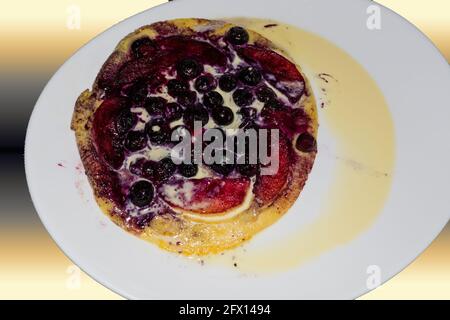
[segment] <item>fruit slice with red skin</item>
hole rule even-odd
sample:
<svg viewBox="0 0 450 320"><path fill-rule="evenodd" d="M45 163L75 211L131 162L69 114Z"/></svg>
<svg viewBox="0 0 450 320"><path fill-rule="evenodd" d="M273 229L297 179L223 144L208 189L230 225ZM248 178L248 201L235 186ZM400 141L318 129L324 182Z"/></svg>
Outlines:
<svg viewBox="0 0 450 320"><path fill-rule="evenodd" d="M155 39L155 43L158 47L156 54L128 61L117 70L115 77L115 85L123 86L127 84L132 83L139 79L145 78L149 78L149 86L152 90L162 84L163 73L174 67L178 61L187 57L195 59L201 64L207 64L221 67L225 67L227 59L224 53L207 42L194 40L186 37L176 36Z"/></svg>
<svg viewBox="0 0 450 320"><path fill-rule="evenodd" d="M290 147L287 140L284 136L280 134L279 139L279 163L278 170L275 174L271 175L258 175L257 179L255 183L253 191L258 202L264 205L270 204L279 194L283 189L288 179L290 167Z"/></svg>
<svg viewBox="0 0 450 320"><path fill-rule="evenodd" d="M203 178L201 179L192 179L180 180L166 184L159 189L163 199L173 207L182 209L191 212L203 214L212 214L223 213L242 204L246 196L250 186L250 180L247 178ZM169 190L176 191L169 195Z"/></svg>
<svg viewBox="0 0 450 320"><path fill-rule="evenodd" d="M274 51L250 45L238 49L238 53L246 60L249 60L258 64L265 74L266 79L273 85L286 95L292 103L297 102L304 93L305 82L303 77L297 68L296 65Z"/></svg>
<svg viewBox="0 0 450 320"><path fill-rule="evenodd" d="M310 121L308 116L303 110L298 108L296 109L287 108L279 109L273 109L264 107L261 113L261 115L264 123L264 127L278 129L280 129L282 133L291 138L293 137L295 133L304 132L307 130Z"/></svg>
<svg viewBox="0 0 450 320"><path fill-rule="evenodd" d="M93 131L93 140L99 155L110 165L115 169L120 168L124 160L124 154L122 144L122 136L117 132L116 125L116 120L122 109L123 111L124 105L123 100L119 98L110 98L103 101L101 105L97 109L94 114L92 129Z"/></svg>

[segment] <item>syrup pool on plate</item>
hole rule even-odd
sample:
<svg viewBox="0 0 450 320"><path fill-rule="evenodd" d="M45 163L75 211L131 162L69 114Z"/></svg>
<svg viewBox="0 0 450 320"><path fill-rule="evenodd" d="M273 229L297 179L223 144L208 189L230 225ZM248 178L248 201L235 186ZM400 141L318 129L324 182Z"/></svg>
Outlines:
<svg viewBox="0 0 450 320"><path fill-rule="evenodd" d="M315 195L321 199L317 214L311 219L296 230L291 229L286 233L273 239L261 239L267 230L255 236L248 244L219 256L214 256L204 259L206 263L238 267L237 270L248 273L260 273L284 271L297 267L301 264L352 241L369 229L375 222L382 210L390 192L395 160L395 139L393 123L386 100L375 82L365 69L347 53L318 35L276 21L238 18L224 20L252 29L272 41L300 66L310 81L317 100L319 119L319 149L315 165L310 176L319 175L317 162L322 156L332 161L332 171L327 178L327 186L325 192ZM297 202L278 223L282 223L290 215L308 215L301 207L305 190L300 195ZM329 148L328 141L321 145L321 135L331 136L333 148ZM314 194L313 186L309 178L305 186L309 195ZM253 245L261 240L263 245Z"/></svg>

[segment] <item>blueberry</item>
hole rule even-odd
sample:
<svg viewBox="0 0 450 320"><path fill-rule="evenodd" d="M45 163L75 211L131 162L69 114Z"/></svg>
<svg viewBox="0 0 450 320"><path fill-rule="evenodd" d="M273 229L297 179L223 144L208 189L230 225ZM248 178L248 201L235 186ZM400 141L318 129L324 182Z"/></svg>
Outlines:
<svg viewBox="0 0 450 320"><path fill-rule="evenodd" d="M129 109L124 109L119 113L117 118L115 124L116 129L119 134L124 134L128 131L133 128L137 121L137 119L136 115L132 113Z"/></svg>
<svg viewBox="0 0 450 320"><path fill-rule="evenodd" d="M179 76L186 79L191 79L195 78L200 75L200 74L203 70L203 66L199 64L196 60L192 59L183 59L177 63L176 69Z"/></svg>
<svg viewBox="0 0 450 320"><path fill-rule="evenodd" d="M148 92L148 87L146 83L142 81L138 81L129 88L127 93L133 103L138 104L142 103L147 98Z"/></svg>
<svg viewBox="0 0 450 320"><path fill-rule="evenodd" d="M143 166L145 162L145 158L139 158L131 163L129 169L130 172L135 175L140 176L142 175L142 172Z"/></svg>
<svg viewBox="0 0 450 320"><path fill-rule="evenodd" d="M187 178L193 177L197 174L198 170L198 165L196 164L185 164L183 163L179 165L178 168L179 173L185 177L189 177Z"/></svg>
<svg viewBox="0 0 450 320"><path fill-rule="evenodd" d="M202 125L206 125L208 123L209 119L209 115L207 110L201 105L195 105L197 106L190 107L185 109L183 116L183 120L185 125L192 128L194 124L194 121L201 121Z"/></svg>
<svg viewBox="0 0 450 320"><path fill-rule="evenodd" d="M235 168L234 164L228 164L224 162L225 163L215 163L210 165L211 169L216 172L224 176L228 176L234 169Z"/></svg>
<svg viewBox="0 0 450 320"><path fill-rule="evenodd" d="M154 49L156 48L155 44L152 40L147 37L143 37L134 41L131 45L131 50L133 54L136 58L140 58L146 55L147 55L150 50L148 49Z"/></svg>
<svg viewBox="0 0 450 320"><path fill-rule="evenodd" d="M149 205L153 199L154 193L154 189L152 184L148 181L144 180L140 180L132 185L132 186L129 193L129 198L130 200L135 206L140 207L144 207Z"/></svg>
<svg viewBox="0 0 450 320"><path fill-rule="evenodd" d="M144 176L146 178L150 179L154 179L156 171L157 165L155 162L151 161L146 161L142 164L141 175Z"/></svg>
<svg viewBox="0 0 450 320"><path fill-rule="evenodd" d="M256 164L251 164L245 163L247 164L241 164L237 165L237 170L240 174L244 176L249 177L255 176L258 172L259 170L259 166Z"/></svg>
<svg viewBox="0 0 450 320"><path fill-rule="evenodd" d="M189 89L189 85L187 82L178 80L176 79L170 79L167 84L169 96L170 94L172 97L176 97L177 96L181 93L186 91Z"/></svg>
<svg viewBox="0 0 450 320"><path fill-rule="evenodd" d="M233 92L233 99L237 106L242 107L248 106L252 104L254 100L254 98L252 94L248 89L244 88L240 88Z"/></svg>
<svg viewBox="0 0 450 320"><path fill-rule="evenodd" d="M157 162L154 174L154 178L160 182L162 182L166 180L172 176L175 172L176 170L176 166L173 162L170 157L167 157Z"/></svg>
<svg viewBox="0 0 450 320"><path fill-rule="evenodd" d="M205 93L215 89L217 86L216 80L214 78L211 74L207 74L199 77L195 80L194 86L197 91L203 93Z"/></svg>
<svg viewBox="0 0 450 320"><path fill-rule="evenodd" d="M181 119L183 114L183 109L179 104L175 103L170 103L165 106L163 114L164 118L169 122L175 121Z"/></svg>
<svg viewBox="0 0 450 320"><path fill-rule="evenodd" d="M314 137L310 134L306 132L305 132L301 134L297 137L297 139L295 145L298 150L304 152L311 152L316 150L316 141Z"/></svg>
<svg viewBox="0 0 450 320"><path fill-rule="evenodd" d="M237 27L233 27L229 30L228 31L226 35L226 38L231 44L236 45L241 45L247 43L249 40L249 35L247 31L244 28L236 26Z"/></svg>
<svg viewBox="0 0 450 320"><path fill-rule="evenodd" d="M250 107L245 107L247 108L242 108L237 112L245 119L253 119L256 117L257 113L257 109Z"/></svg>
<svg viewBox="0 0 450 320"><path fill-rule="evenodd" d="M162 112L164 106L167 102L167 100L161 97L148 97L145 101L144 106L150 115L160 115Z"/></svg>
<svg viewBox="0 0 450 320"><path fill-rule="evenodd" d="M280 101L277 99L271 99L264 104L264 108L267 108L277 110L282 109L284 106L284 104Z"/></svg>
<svg viewBox="0 0 450 320"><path fill-rule="evenodd" d="M237 84L237 80L234 75L229 74L225 74L221 76L219 80L219 88L225 92L230 92L236 88Z"/></svg>
<svg viewBox="0 0 450 320"><path fill-rule="evenodd" d="M146 146L147 142L147 138L144 132L142 131L129 131L126 137L124 142L125 148L131 151L137 151L142 149Z"/></svg>
<svg viewBox="0 0 450 320"><path fill-rule="evenodd" d="M189 106L195 104L197 97L196 93L193 91L185 90L187 91L180 92L177 96L177 102L184 106Z"/></svg>
<svg viewBox="0 0 450 320"><path fill-rule="evenodd" d="M252 67L247 67L245 68L239 72L239 78L241 82L247 85L251 86L255 86L261 82L262 78L260 71Z"/></svg>
<svg viewBox="0 0 450 320"><path fill-rule="evenodd" d="M276 93L270 88L266 86L261 86L256 89L256 96L259 101L265 103L271 100L277 99L276 98Z"/></svg>
<svg viewBox="0 0 450 320"><path fill-rule="evenodd" d="M234 114L232 110L228 107L223 106L225 107L215 107L212 111L212 117L215 122L219 125L224 126L228 125L232 123L234 118Z"/></svg>
<svg viewBox="0 0 450 320"><path fill-rule="evenodd" d="M159 145L167 143L170 141L170 136L169 127L165 120L161 118L159 118L152 120L146 127L146 131L151 143L156 144L154 145Z"/></svg>
<svg viewBox="0 0 450 320"><path fill-rule="evenodd" d="M216 91L212 91L207 93L203 96L203 104L208 108L212 108L220 106L224 103L224 100L221 94Z"/></svg>

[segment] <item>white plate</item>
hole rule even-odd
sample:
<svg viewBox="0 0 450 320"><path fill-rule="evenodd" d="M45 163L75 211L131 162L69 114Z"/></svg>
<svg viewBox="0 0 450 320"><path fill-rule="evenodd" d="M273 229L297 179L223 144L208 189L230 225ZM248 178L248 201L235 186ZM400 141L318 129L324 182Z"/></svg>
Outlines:
<svg viewBox="0 0 450 320"><path fill-rule="evenodd" d="M28 128L25 150L26 174L33 202L47 230L65 253L86 272L102 284L127 298L237 298L336 298L343 299L354 298L368 291L368 266L376 265L383 282L402 270L431 243L448 221L450 213L450 150L448 146L450 139L450 70L446 61L428 39L404 19L385 8L381 8L383 28L374 32L366 29L367 9L373 2L365 0L341 1L327 0L279 0L275 1L239 0L214 1L210 0L182 0L162 5L134 16L114 26L83 47L59 69L44 89L34 109ZM76 170L57 169L57 162L71 168L80 162L73 133L69 129L74 102L81 91L91 86L100 67L120 39L140 26L161 20L184 17L202 17L207 18L238 17L245 16L275 19L318 34L342 48L360 62L378 83L389 105L395 126L396 146L396 167L390 197L375 223L363 234L349 243L327 252L290 271L263 276L244 276L234 269L214 266L205 266L167 253L128 234L111 223L100 211L95 203L84 175ZM265 238L264 230L258 237Z"/></svg>

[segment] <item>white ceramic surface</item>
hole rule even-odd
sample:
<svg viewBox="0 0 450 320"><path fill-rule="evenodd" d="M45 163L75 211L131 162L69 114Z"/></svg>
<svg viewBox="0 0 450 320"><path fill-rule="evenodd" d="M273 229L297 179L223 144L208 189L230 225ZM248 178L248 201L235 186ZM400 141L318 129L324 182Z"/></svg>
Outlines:
<svg viewBox="0 0 450 320"><path fill-rule="evenodd" d="M65 253L88 274L107 287L128 298L194 299L209 298L267 298L271 299L324 298L350 299L367 292L367 266L375 264L381 268L383 282L402 270L428 246L446 224L450 215L450 145L450 69L444 58L426 37L401 17L382 7L382 29L375 32L366 28L367 8L373 2L366 0L279 0L275 1L253 0L177 0L138 14L110 28L79 50L56 72L43 91L34 109L28 128L25 150L26 174L33 202L47 230ZM293 270L268 276L244 277L233 269L203 266L167 253L126 233L108 220L97 207L84 175L74 170L58 170L57 163L74 166L80 161L73 133L69 128L74 102L81 91L91 86L100 67L120 39L140 26L161 20L184 17L220 18L241 16L273 19L294 25L322 36L345 50L363 65L379 85L387 101L394 120L396 140L396 168L390 197L375 224L362 235L346 245L325 253ZM267 234L264 230L258 237L264 238ZM312 170L317 177L322 173Z"/></svg>

